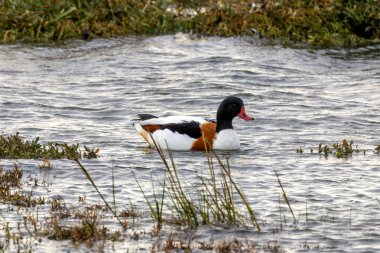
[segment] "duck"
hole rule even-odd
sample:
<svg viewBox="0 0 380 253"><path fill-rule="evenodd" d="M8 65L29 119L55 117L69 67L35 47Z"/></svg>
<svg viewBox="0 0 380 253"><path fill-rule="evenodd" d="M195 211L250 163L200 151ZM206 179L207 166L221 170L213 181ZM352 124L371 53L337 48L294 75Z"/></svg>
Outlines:
<svg viewBox="0 0 380 253"><path fill-rule="evenodd" d="M253 117L248 116L242 99L235 96L228 96L219 105L216 115L216 121L200 117L190 116L173 116L159 117L149 114L138 114L139 122L132 123L137 131L148 144L153 147L157 146L161 149L166 149L182 151L186 150L207 151L212 149L219 150L236 150L240 149L239 137L233 127L232 122L236 116L246 121L254 121Z"/></svg>

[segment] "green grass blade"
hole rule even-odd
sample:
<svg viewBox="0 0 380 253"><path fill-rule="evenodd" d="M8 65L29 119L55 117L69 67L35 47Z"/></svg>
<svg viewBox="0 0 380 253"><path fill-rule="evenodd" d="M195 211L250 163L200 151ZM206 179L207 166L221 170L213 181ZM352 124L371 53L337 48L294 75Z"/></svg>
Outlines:
<svg viewBox="0 0 380 253"><path fill-rule="evenodd" d="M285 191L283 187L277 172L275 171L274 171L276 175L277 179L282 191L282 195L290 210L294 220L295 223L296 221L296 219L292 209L289 201Z"/></svg>
<svg viewBox="0 0 380 253"><path fill-rule="evenodd" d="M229 177L232 184L240 197L241 198L249 213L251 218L251 220L259 231L261 230L261 228L254 213L247 200L244 194L233 180L229 174L227 173L228 171L227 169L220 159L216 152L213 149L213 153L218 161L218 162L223 170L224 170Z"/></svg>
<svg viewBox="0 0 380 253"><path fill-rule="evenodd" d="M84 173L86 177L90 182L107 207L122 226L125 230L127 225L120 220L116 213L109 204L107 200L104 197L102 193L101 193L93 180L87 170L81 163L78 158L78 157L77 153L73 152L71 152L71 156L73 160L77 163L82 172ZM63 146L66 150L69 153L71 149L68 145L68 144L64 143Z"/></svg>
<svg viewBox="0 0 380 253"><path fill-rule="evenodd" d="M159 220L158 217L158 216L155 210L149 200L142 188L140 184L137 179L137 178L132 169L131 168L131 172L141 192L142 193L145 200L149 208L154 219L157 221Z"/></svg>
<svg viewBox="0 0 380 253"><path fill-rule="evenodd" d="M78 9L74 6L73 5L70 9L62 13L56 17L52 20L47 22L46 25L53 23L60 20L61 19L68 15L72 12L77 10Z"/></svg>

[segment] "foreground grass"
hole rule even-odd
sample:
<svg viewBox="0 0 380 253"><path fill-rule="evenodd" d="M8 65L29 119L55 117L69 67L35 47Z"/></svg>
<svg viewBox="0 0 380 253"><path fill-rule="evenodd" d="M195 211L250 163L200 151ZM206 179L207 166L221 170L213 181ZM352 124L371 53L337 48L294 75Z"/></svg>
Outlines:
<svg viewBox="0 0 380 253"><path fill-rule="evenodd" d="M187 227L195 228L202 225L213 226L220 226L229 228L237 226L242 226L247 228L247 221L250 221L255 228L260 231L261 227L252 208L245 195L241 189L232 177L231 168L227 159L225 164L216 152L207 153L208 173L202 174L197 174L197 180L190 183L179 177L172 153L169 149L167 156L163 150L156 146L156 149L161 158L166 170L163 180L161 183L161 189L159 193L154 192L154 185L152 182L153 194L153 200L147 198L139 182L135 177L137 183L144 197L153 217L157 222L160 227L163 223L176 224ZM164 205L168 212L163 211ZM219 174L217 171L218 166L220 170Z"/></svg>
<svg viewBox="0 0 380 253"><path fill-rule="evenodd" d="M8 206L7 216L14 217L9 222L0 211L0 217L5 228L0 231L0 252L10 248L21 250L24 238L45 238L51 240L70 240L76 247L83 244L90 248L97 247L99 252L104 252L105 242L124 241L129 236L138 241L139 234L132 231L129 221L139 215L131 202L131 210L116 210L115 195L113 206L105 199L92 178L90 171L83 166L80 160L81 154L78 150L78 145L59 144L55 147L52 143L47 146L38 143L39 137L31 141L22 138L17 134L0 138L2 157L9 158L34 158L45 157L56 153L61 155L54 155L55 159L64 158L73 160L78 166L97 192L104 204L86 205L86 196L79 196L78 201L84 205L70 210L63 199L35 196L34 192L39 187L44 187L49 191L47 184L29 176L25 179L23 170L14 162L13 169L5 169L0 165L0 203ZM261 227L245 195L232 177L231 169L228 159L223 163L216 152L206 153L209 174L197 174L198 181L190 183L179 177L173 155L170 151L165 154L163 150L156 148L166 171L160 192L156 193L153 185L153 199L145 198L151 215L156 221L150 234L154 237L160 236L163 226L174 226L183 229L195 229L200 226L230 228L242 227L249 228L248 221L260 232ZM255 252L256 245L251 242L243 242L236 239L219 243L207 242L200 242L197 247L202 250L208 250L213 249L220 252L248 248L250 252ZM194 243L179 240L170 233L165 240L165 244L154 244L153 248L159 250L172 250L176 249L189 250L194 247ZM115 220L122 226L115 226L121 229L110 228L105 226L111 220ZM21 222L16 220L18 215L22 215L24 226L20 227ZM140 182L136 180L137 184L144 193ZM112 188L116 187L112 180ZM282 246L274 245L276 249ZM281 187L280 178L277 179ZM48 151L51 147L54 151ZM284 197L286 195L282 187ZM144 189L150 192L152 189ZM14 211L14 215L8 213Z"/></svg>
<svg viewBox="0 0 380 253"><path fill-rule="evenodd" d="M317 46L342 46L351 47L379 43L380 33L379 20L380 6L377 0L297 1L284 0L256 1L228 1L160 0L156 1L148 0L143 1L127 0L101 0L97 1L85 0L2 0L0 4L0 40L4 43L17 42L47 42L78 38L88 39L101 37L106 38L125 35L151 35L170 34L178 32L225 36L251 35L253 31L261 37L272 39L279 39L284 43L302 42Z"/></svg>
<svg viewBox="0 0 380 253"><path fill-rule="evenodd" d="M220 166L220 173L215 172L212 157L208 156L208 160L211 178L204 175L198 175L200 187L194 185L189 188L185 188L186 180L178 178L172 154L168 161L164 156L162 161L167 170L167 184L164 183L162 192L168 196L159 201L158 194L152 199L146 199L151 211L151 215L156 219L157 223L151 230L143 233L136 232L134 227L128 226L130 220L136 217L149 218L142 213L136 212L132 204L130 210L123 209L118 212L109 205L97 188L88 171L74 155L74 160L79 166L101 196L105 205L97 204L90 205L86 203L86 196L79 196L76 208L69 207L74 203L66 204L64 199L53 197L34 197L34 191L40 186L50 192L48 184L30 176L25 177L23 170L15 163L12 169L5 170L0 164L0 203L8 206L6 216L13 219L8 221L0 211L0 221L4 225L0 232L0 253L10 249L16 249L21 252L33 252L33 244L25 244L25 240L70 240L75 247L85 246L99 252L105 252L106 243L121 242L129 239L138 240L140 235L151 236L153 244L152 250L162 251L181 250L190 251L194 249L221 252L239 251L250 252L285 252L280 244L271 242L264 245L259 245L252 241L246 240L242 241L237 238L217 242L184 240L181 235L169 234L163 227L167 225L174 226L184 233L199 226L205 225L209 227L235 228L241 225L246 226L246 220L251 220L254 226L260 231L260 227L244 195L232 178L229 164L224 164L214 152L215 167ZM68 153L73 152L69 146L64 146ZM116 219L122 226L112 225ZM169 162L173 166L166 167L165 162ZM158 243L158 238L162 237L162 241ZM163 213L163 205L167 209ZM156 215L157 209L161 213ZM239 208L246 207L245 211Z"/></svg>

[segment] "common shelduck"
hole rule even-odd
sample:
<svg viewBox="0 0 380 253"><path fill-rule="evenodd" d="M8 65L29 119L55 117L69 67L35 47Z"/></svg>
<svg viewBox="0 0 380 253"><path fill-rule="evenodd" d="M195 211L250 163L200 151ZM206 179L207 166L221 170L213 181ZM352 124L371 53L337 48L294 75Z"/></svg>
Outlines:
<svg viewBox="0 0 380 253"><path fill-rule="evenodd" d="M237 116L249 122L254 119L247 115L242 99L234 96L229 96L222 101L217 111L217 122L199 117L185 116L178 116L158 117L148 114L139 114L141 121L133 124L136 129L146 142L153 146L155 142L161 149L182 150L210 150L210 148L222 150L235 150L240 148L240 144L238 136L233 128L232 123L233 118Z"/></svg>

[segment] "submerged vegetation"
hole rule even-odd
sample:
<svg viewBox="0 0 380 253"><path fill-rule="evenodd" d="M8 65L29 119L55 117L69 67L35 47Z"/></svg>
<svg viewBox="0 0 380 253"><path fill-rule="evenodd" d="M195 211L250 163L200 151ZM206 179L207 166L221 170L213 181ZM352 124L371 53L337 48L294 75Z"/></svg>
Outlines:
<svg viewBox="0 0 380 253"><path fill-rule="evenodd" d="M97 1L83 0L2 0L0 4L0 41L7 43L19 41L24 42L47 42L78 38L88 39L101 37L106 38L125 35L152 35L171 34L180 32L204 35L235 36L256 33L257 37L263 37L269 39L278 39L285 43L301 42L317 46L358 46L380 42L380 6L377 0L299 1L280 0L260 1L225 1L211 0L207 1L181 0L145 0L141 1L129 0L101 0Z"/></svg>

